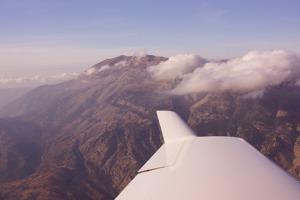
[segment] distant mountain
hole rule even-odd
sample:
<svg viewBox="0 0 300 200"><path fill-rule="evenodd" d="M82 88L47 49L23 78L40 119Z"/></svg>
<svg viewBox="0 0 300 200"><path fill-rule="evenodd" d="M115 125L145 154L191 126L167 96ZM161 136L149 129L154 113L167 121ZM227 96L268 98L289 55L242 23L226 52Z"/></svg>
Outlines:
<svg viewBox="0 0 300 200"><path fill-rule="evenodd" d="M262 98L249 99L238 93L229 91L206 93L196 93L179 96L167 95L164 91L173 88L179 80L155 80L147 70L151 66L156 65L168 59L149 55L141 58L129 56L121 56L103 61L93 66L76 79L59 84L38 87L5 107L1 112L0 127L1 138L0 145L0 174L5 175L0 177L0 199L113 199L129 182L148 158L158 149L163 142L156 117L155 110L173 110L183 117L199 135L225 135L242 137L293 175L299 179L300 175L300 88L295 86L283 85L268 88Z"/></svg>
<svg viewBox="0 0 300 200"><path fill-rule="evenodd" d="M0 109L1 109L11 102L15 100L23 95L27 92L33 88L0 88Z"/></svg>

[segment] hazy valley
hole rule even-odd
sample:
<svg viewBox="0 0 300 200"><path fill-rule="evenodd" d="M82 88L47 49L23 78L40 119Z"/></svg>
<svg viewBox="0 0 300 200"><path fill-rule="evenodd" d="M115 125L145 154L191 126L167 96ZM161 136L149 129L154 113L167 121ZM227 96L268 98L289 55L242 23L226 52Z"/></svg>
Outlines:
<svg viewBox="0 0 300 200"><path fill-rule="evenodd" d="M24 88L20 87L22 88L0 88L0 109L1 109L11 102L15 100L20 97L26 93L33 88Z"/></svg>

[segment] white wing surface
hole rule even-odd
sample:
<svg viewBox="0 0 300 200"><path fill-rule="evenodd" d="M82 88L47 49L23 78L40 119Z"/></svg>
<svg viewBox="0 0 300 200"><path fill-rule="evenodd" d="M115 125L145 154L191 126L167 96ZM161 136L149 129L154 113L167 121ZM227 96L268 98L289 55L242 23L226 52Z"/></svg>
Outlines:
<svg viewBox="0 0 300 200"><path fill-rule="evenodd" d="M185 199L192 200L196 199L211 200L266 200L270 199L275 200L300 200L300 182L286 172L264 156L250 145L242 139L231 137L197 137L184 121L181 120L176 113L169 111L157 111L158 116L165 143L150 159L141 169L139 173L121 193L116 199L119 200L178 200Z"/></svg>

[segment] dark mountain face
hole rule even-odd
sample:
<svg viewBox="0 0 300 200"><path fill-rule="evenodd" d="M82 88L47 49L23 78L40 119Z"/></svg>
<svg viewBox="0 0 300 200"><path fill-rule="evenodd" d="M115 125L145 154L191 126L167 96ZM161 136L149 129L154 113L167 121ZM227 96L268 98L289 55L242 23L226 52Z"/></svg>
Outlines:
<svg viewBox="0 0 300 200"><path fill-rule="evenodd" d="M259 150L272 159L299 179L300 167L300 88L286 85L269 88L262 98L252 99L246 99L242 95L228 91L211 93L192 94L181 96L174 96L166 95L163 91L172 88L177 81L158 81L153 79L146 69L150 66L155 65L167 59L162 57L148 56L139 59L135 57L122 56L106 60L92 67L76 79L52 86L42 86L31 91L2 110L2 116L12 117L0 119L0 161L0 199L113 199L128 183L135 175L137 171L154 152L159 148L163 141L160 133L155 110L173 110L183 117L199 135L223 135L243 137Z"/></svg>
<svg viewBox="0 0 300 200"><path fill-rule="evenodd" d="M33 173L36 168L40 162L40 158L42 153L40 143L41 132L38 127L32 124L22 121L15 119L0 119L0 178L1 176L0 183L4 183L13 180L17 180L28 176Z"/></svg>

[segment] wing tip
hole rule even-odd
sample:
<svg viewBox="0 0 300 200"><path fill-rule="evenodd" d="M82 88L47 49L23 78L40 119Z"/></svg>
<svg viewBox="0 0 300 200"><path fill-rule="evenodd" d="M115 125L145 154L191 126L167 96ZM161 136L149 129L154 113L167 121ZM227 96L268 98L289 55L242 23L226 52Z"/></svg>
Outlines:
<svg viewBox="0 0 300 200"><path fill-rule="evenodd" d="M165 143L168 142L185 139L193 137L197 137L193 130L186 124L186 122L181 119L175 112L166 110L159 110L161 111L157 111L157 115Z"/></svg>

